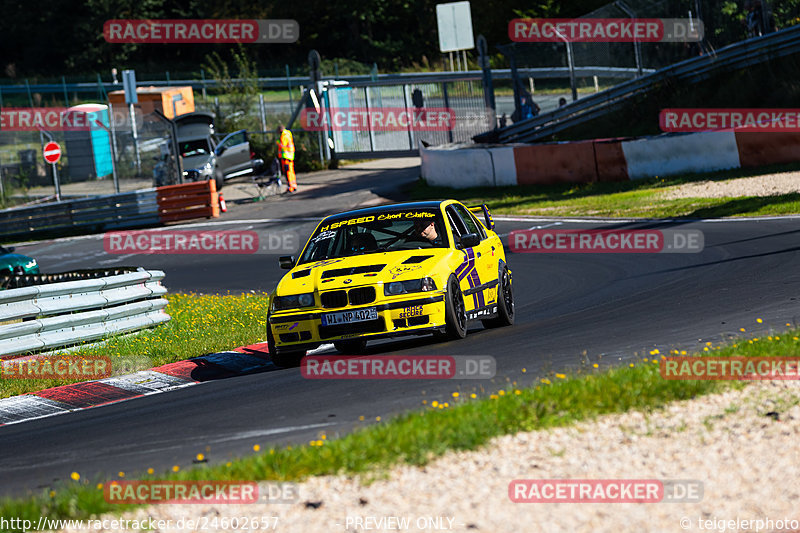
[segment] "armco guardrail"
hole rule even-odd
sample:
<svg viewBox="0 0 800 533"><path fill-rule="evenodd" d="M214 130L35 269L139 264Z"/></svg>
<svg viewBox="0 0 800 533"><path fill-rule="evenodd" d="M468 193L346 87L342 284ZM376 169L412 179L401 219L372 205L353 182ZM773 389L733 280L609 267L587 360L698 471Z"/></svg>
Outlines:
<svg viewBox="0 0 800 533"><path fill-rule="evenodd" d="M170 317L164 310L168 302L162 297L168 290L160 284L165 274L161 271L148 271L141 269L135 272L100 278L32 286L0 291L0 356L5 357L69 346L102 339L112 335L131 332L169 321Z"/></svg>
<svg viewBox="0 0 800 533"><path fill-rule="evenodd" d="M151 226L178 220L219 217L218 195L214 181L210 181L168 186L118 194L63 201L20 208L12 208L0 211L0 241L20 240L40 237L105 231L109 230Z"/></svg>
<svg viewBox="0 0 800 533"><path fill-rule="evenodd" d="M727 46L718 50L715 54L702 56L683 61L636 79L622 83L610 89L588 96L561 108L517 123L507 127L473 137L476 142L496 143L531 142L541 140L566 129L613 112L635 96L645 93L655 84L673 80L690 83L696 83L715 74L745 67L772 59L800 52L800 24L780 31Z"/></svg>

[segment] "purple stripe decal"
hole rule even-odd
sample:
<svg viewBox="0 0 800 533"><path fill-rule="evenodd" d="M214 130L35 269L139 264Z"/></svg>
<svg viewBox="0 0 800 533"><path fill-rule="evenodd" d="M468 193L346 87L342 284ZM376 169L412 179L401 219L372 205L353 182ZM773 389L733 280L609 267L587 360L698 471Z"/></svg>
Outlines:
<svg viewBox="0 0 800 533"><path fill-rule="evenodd" d="M477 269L473 269L472 273L471 273L470 277L472 281L472 286L475 287L479 286L481 284ZM478 303L476 305L479 307L484 307L485 303L483 292L482 290L476 293Z"/></svg>

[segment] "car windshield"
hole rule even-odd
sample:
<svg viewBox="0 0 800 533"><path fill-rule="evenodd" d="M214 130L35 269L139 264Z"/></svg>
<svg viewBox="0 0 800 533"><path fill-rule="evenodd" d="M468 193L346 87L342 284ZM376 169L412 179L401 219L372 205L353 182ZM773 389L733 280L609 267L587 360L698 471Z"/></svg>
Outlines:
<svg viewBox="0 0 800 533"><path fill-rule="evenodd" d="M210 147L207 139L198 139L196 140L180 142L181 154L182 157L187 157L210 154Z"/></svg>
<svg viewBox="0 0 800 533"><path fill-rule="evenodd" d="M334 258L390 251L448 247L448 242L440 213L435 210L395 210L367 216L342 218L327 221L318 228L309 241L300 259L299 264Z"/></svg>

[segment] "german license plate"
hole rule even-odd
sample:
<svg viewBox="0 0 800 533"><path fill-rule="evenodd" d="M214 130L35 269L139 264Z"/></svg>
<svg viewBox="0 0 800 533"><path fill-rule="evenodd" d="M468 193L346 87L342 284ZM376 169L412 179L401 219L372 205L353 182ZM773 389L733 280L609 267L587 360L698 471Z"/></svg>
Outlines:
<svg viewBox="0 0 800 533"><path fill-rule="evenodd" d="M371 308L349 311L336 312L324 314L322 315L321 322L323 326L342 324L360 322L374 320L378 319L377 311L375 307Z"/></svg>

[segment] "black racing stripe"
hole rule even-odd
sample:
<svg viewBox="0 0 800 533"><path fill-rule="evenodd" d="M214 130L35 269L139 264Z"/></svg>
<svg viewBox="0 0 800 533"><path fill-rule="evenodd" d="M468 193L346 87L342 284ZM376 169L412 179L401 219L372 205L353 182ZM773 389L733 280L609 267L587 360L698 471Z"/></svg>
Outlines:
<svg viewBox="0 0 800 533"><path fill-rule="evenodd" d="M469 289L463 292L464 295L470 295L474 293L488 289L498 285L498 280L494 280L489 282L488 282L475 287Z"/></svg>
<svg viewBox="0 0 800 533"><path fill-rule="evenodd" d="M377 311L381 311L414 306L422 305L439 302L444 300L444 295L430 297L389 303L376 306L371 306L349 309L355 311L375 307ZM318 319L324 314L336 311L327 311L325 312L312 313L274 317L270 317L269 321L271 324Z"/></svg>

